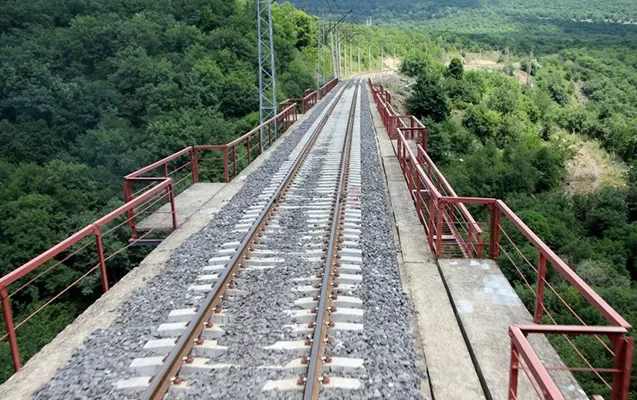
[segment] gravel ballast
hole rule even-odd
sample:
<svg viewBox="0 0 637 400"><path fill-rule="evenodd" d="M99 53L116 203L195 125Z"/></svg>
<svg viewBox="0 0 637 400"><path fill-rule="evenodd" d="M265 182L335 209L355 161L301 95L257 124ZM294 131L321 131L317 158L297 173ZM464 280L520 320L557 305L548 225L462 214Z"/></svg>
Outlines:
<svg viewBox="0 0 637 400"><path fill-rule="evenodd" d="M381 398L404 399L424 399L421 388L421 383L425 378L419 366L424 361L417 358L414 343L414 337L410 329L410 321L413 317L411 305L402 289L396 257L397 251L394 243L385 191L384 178L377 147L367 89L361 91L361 122L362 222L363 282L356 294L364 301L364 331L356 335L349 332L340 332L338 354L352 354L365 359L365 372L362 388L356 391L337 390L324 393L324 398L337 399L360 399Z"/></svg>
<svg viewBox="0 0 637 400"><path fill-rule="evenodd" d="M119 316L110 328L94 332L50 382L42 386L36 395L37 399L114 399L139 398L140 392L124 392L114 389L117 381L135 376L128 366L134 358L150 356L142 347L148 340L155 338L156 327L165 322L170 310L198 306L203 296L187 289L194 283L209 259L216 256L222 243L242 240L244 233L234 231L235 224L269 184L271 179L341 86L339 86L323 101L317 105L312 115L283 141L264 164L249 175L244 186L203 230L187 239L174 253L169 267L140 290L136 291L118 310ZM357 390L322 390L322 397L338 399L396 398L401 399L424 399L420 386L424 378L414 346L414 338L410 330L411 308L401 286L383 181L383 176L377 149L367 90L361 92L362 216L363 283L352 293L364 301L364 329L355 333L338 331L331 348L335 355L364 358L365 372L351 375L361 380L362 386ZM273 270L243 272L238 288L251 293L223 303L224 312L231 318L224 326L224 336L217 340L229 350L214 358L213 362L237 365L187 377L190 389L182 391L173 390L168 398L268 399L273 398L301 398L301 392L261 392L263 385L267 379L282 379L296 376L289 371L259 368L264 366L283 365L295 357L288 353L257 350L278 340L289 340L289 317L282 311L290 309L299 295L290 290L290 279L311 276L317 266L297 253L303 245L299 239L300 227L307 227L307 215L297 209L278 212L277 221L281 227L275 241L270 242L268 250L285 253L285 263ZM298 191L312 193L314 182L309 178L299 185ZM319 175L321 164L308 165L304 173L308 176ZM324 155L326 145L313 151L317 155Z"/></svg>

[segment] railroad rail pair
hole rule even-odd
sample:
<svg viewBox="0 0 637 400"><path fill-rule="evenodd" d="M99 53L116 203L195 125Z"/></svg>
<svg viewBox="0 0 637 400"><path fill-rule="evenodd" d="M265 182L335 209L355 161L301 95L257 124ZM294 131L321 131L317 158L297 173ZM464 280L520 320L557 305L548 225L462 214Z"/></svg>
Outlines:
<svg viewBox="0 0 637 400"><path fill-rule="evenodd" d="M259 241L259 236L265 229L265 225L286 195L287 190L307 158L312 148L342 96L343 88L320 121L317 127L294 162L291 168L251 227L214 285L198 309L185 331L180 336L173 349L166 358L162 368L152 379L142 398L146 400L162 400L172 384L180 382L179 373L183 365L187 362L194 346L201 342L201 336L205 328L209 326L211 318L220 307L227 290L234 287L234 281L249 253ZM322 277L315 322L309 323L312 329L310 354L306 361L308 366L306 376L299 378L299 383L304 385L304 400L318 399L321 384L330 380L323 373L323 365L326 359L325 352L325 345L330 322L331 301L335 296L334 291L340 224L343 218L350 156L357 98L357 90L355 90L350 108L346 134L342 152L336 192L334 196L329 234L322 267L320 273ZM360 82L349 82L357 89Z"/></svg>

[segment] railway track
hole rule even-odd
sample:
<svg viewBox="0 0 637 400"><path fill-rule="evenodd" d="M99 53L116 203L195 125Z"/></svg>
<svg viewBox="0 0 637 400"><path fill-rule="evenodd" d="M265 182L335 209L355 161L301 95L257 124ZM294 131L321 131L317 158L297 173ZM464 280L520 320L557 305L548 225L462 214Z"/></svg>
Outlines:
<svg viewBox="0 0 637 400"><path fill-rule="evenodd" d="M257 367L274 372L263 385L263 392L284 391L307 400L319 398L322 390L331 388L356 389L362 384L356 377L363 369L363 359L336 356L335 342L329 339L340 331L362 331L363 301L351 295L362 280L361 219L360 82L352 82L342 88L272 179L255 204L248 208L234 230L244 234L242 241L224 243L189 290L206 295L198 308L174 310L157 330L158 338L149 341L144 347L155 356L135 359L130 367L139 376L117 384L122 389L147 383L142 399L169 399L172 393L189 396L189 380L203 379L218 370L241 367L241 356L233 357L222 344L226 335L250 335L241 328L241 322L258 315L241 315L242 308L257 309L264 300L256 281L275 278L269 288L269 297L281 296L280 304L287 304L285 299L293 299L288 310L282 310L290 320L282 329L281 340L262 344L265 364ZM281 269L287 263L295 264L296 268ZM214 362L221 353L226 363ZM273 353L272 361L268 361L268 353Z"/></svg>

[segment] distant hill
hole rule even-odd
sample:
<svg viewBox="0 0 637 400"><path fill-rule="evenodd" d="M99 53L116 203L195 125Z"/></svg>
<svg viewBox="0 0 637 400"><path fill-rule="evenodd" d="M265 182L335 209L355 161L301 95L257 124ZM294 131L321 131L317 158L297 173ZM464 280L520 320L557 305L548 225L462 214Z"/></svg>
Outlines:
<svg viewBox="0 0 637 400"><path fill-rule="evenodd" d="M523 18L564 19L591 22L610 22L637 23L637 1L633 0L455 0L326 0L322 1L312 0L291 0L297 7L306 9L311 12L318 10L329 14L331 9L333 14L339 14L334 10L341 9L354 9L354 20L363 21L370 16L379 22L400 20L407 21L421 21L427 19L438 19L468 12L486 15L503 14Z"/></svg>

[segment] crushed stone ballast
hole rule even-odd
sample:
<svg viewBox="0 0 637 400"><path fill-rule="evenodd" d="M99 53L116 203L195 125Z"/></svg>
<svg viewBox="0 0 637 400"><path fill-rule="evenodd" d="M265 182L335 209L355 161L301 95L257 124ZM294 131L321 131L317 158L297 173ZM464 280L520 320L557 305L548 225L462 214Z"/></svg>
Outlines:
<svg viewBox="0 0 637 400"><path fill-rule="evenodd" d="M133 295L112 329L93 334L85 347L74 354L74 360L38 393L38 398L77 396L91 398L176 398L263 399L370 398L379 397L422 398L420 386L423 376L418 367L409 326L411 311L401 290L378 159L364 85L357 81L342 85L317 108L316 117L306 123L306 133L294 132L275 156L249 177L246 185L203 231L193 236L176 253L167 275L149 282L149 289ZM113 350L110 339L124 347Z"/></svg>

